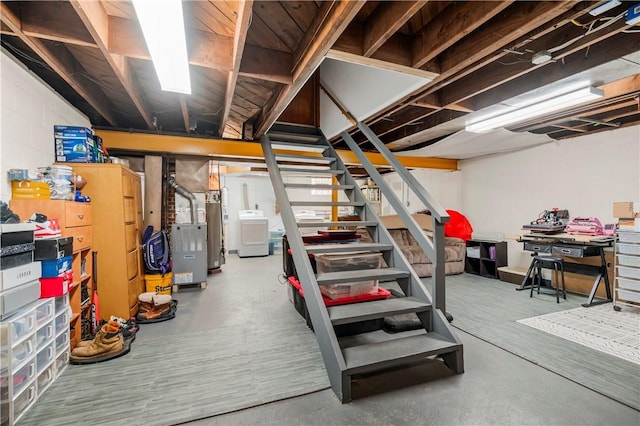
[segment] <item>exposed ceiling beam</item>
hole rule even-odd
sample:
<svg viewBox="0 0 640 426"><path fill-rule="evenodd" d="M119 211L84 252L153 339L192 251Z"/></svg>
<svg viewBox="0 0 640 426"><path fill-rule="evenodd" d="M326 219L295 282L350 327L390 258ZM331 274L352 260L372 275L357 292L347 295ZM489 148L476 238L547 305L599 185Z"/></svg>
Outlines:
<svg viewBox="0 0 640 426"><path fill-rule="evenodd" d="M512 128L518 131L531 131L573 119L582 120L592 120L592 117L625 107L634 105L635 101L634 98L640 94L640 73L632 76L597 87L604 91L604 96L593 103L580 106L552 114L550 119L537 119L521 123Z"/></svg>
<svg viewBox="0 0 640 426"><path fill-rule="evenodd" d="M413 66L419 68L459 41L510 5L513 1L476 1L455 3L446 8L438 18L432 21L414 36L412 48L413 56Z"/></svg>
<svg viewBox="0 0 640 426"><path fill-rule="evenodd" d="M149 129L154 129L153 120L147 100L145 98L129 61L126 57L110 53L107 46L109 38L109 19L101 1L91 1L69 0L72 6L89 32L92 36L106 61L122 84L127 93Z"/></svg>
<svg viewBox="0 0 640 426"><path fill-rule="evenodd" d="M464 116L466 115L466 113L450 110L445 110L443 109L421 119L415 124L411 126L405 126L398 128L391 132L385 135L381 138L385 144L389 144L398 140L415 134L423 130L429 129L436 126ZM411 145L415 145L424 141L417 134ZM393 146L389 146L390 150Z"/></svg>
<svg viewBox="0 0 640 426"><path fill-rule="evenodd" d="M476 111L523 93L531 91L540 87L614 60L640 50L640 38L630 34L618 34L606 41L592 47L586 58L580 48L576 47L574 55L565 56L566 60L549 64L528 73L524 71L519 73L515 76L507 79L503 76L499 76L500 81L483 80L482 83L492 88L488 90L481 89L475 91L474 96L467 104ZM456 90L442 92L442 103L461 103L460 94L467 91L457 85ZM480 76L476 76L476 83L480 83Z"/></svg>
<svg viewBox="0 0 640 426"><path fill-rule="evenodd" d="M560 2L547 1L537 2L527 2L517 2L502 13L503 19L494 19L481 28L474 32L472 37L463 39L443 53L441 57L441 72L448 77L479 61L495 52L501 56L505 54L500 49L512 47L512 43L547 22L570 9L576 4L572 1Z"/></svg>
<svg viewBox="0 0 640 426"><path fill-rule="evenodd" d="M77 22L77 14L71 6L69 2L61 1L45 1L32 4L28 3L21 8L20 15L22 26L22 31L28 36L60 42L78 45L88 47L97 47L93 38L86 28L81 25L72 25L71 22Z"/></svg>
<svg viewBox="0 0 640 426"><path fill-rule="evenodd" d="M245 46L239 73L242 76L275 82L285 84L291 84L293 80L291 72L292 68L292 55L289 53L266 49L247 44Z"/></svg>
<svg viewBox="0 0 640 426"><path fill-rule="evenodd" d="M232 69L232 58L233 38L200 31L186 31L186 36L189 55L189 64L194 65L228 71ZM139 59L151 60L140 26L135 20L121 18L114 16L109 16L109 34L108 47L110 52Z"/></svg>
<svg viewBox="0 0 640 426"><path fill-rule="evenodd" d="M516 14L497 27L494 22L501 22L494 19L473 33L488 42L496 36L495 32L505 40L513 44L494 44L495 51L481 58L468 67L454 65L453 61L449 61L451 66L446 65L441 67L441 74L423 88L411 94L408 98L420 101L425 97L479 69L506 55L502 49L507 46L514 49L524 49L532 42L546 35L552 31L580 17L588 12L590 8L605 1L593 2L582 1L576 4L572 1L573 9L552 18L553 11L558 12L562 9L563 3L556 3L560 9L553 8L550 14L549 8L554 2L518 2L505 12ZM511 40L509 34L505 35L504 33L512 30L519 32L508 24L512 19L524 29L530 31L516 40ZM536 18L530 18L539 12L550 19L538 27L532 27L529 21L539 23ZM474 53L478 48L471 49L467 46L466 52L460 51L463 57L478 58ZM403 108L401 104L386 110L381 116L395 112ZM457 52L457 44L451 47L451 52ZM528 21L523 22L519 17L522 13ZM448 51L444 51L442 55L446 62ZM372 124L379 120L378 116L368 123ZM530 11L530 15L526 16L527 7ZM463 39L461 43L468 43Z"/></svg>
<svg viewBox="0 0 640 426"><path fill-rule="evenodd" d="M418 12L428 0L415 1L383 2L378 5L371 16L367 19L363 40L363 53L365 57L370 57L417 12Z"/></svg>
<svg viewBox="0 0 640 426"><path fill-rule="evenodd" d="M401 65L396 63L363 56L339 50L330 49L326 56L329 58L357 64L361 65L374 67L402 73L419 77L426 78L430 80L438 76L438 74L433 72L415 68L405 65Z"/></svg>
<svg viewBox="0 0 640 426"><path fill-rule="evenodd" d="M324 58L326 54L338 37L355 16L365 2L361 1L339 1L332 4L326 15L313 22L301 42L299 50L294 54L293 84L282 88L276 96L272 97L270 102L264 107L256 123L255 137L260 137L273 123L316 69Z"/></svg>
<svg viewBox="0 0 640 426"><path fill-rule="evenodd" d="M180 94L179 96L179 100L182 116L184 122L185 130L188 134L190 131L190 123L188 107L186 97L185 95Z"/></svg>
<svg viewBox="0 0 640 426"><path fill-rule="evenodd" d="M197 30L190 30L186 33L190 65L219 70L225 72L232 70L234 38ZM258 79L286 84L290 84L292 80L291 69L292 57L289 53L271 50L246 44L240 67L239 74ZM108 45L110 52L144 60L151 60L139 26L135 21L113 16L109 17L110 36Z"/></svg>
<svg viewBox="0 0 640 426"><path fill-rule="evenodd" d="M260 142L232 141L224 139L216 139L185 136L162 135L149 133L136 133L108 130L97 130L94 132L103 139L103 145L110 149L141 153L142 152L168 153L234 159L240 160L249 159L263 159L264 156ZM447 170L457 170L457 160L426 157L419 157L397 156L398 160L406 167L417 168L427 168ZM337 150L337 153L344 162L349 165L360 165L359 160L350 150ZM388 163L380 153L364 153L375 166L388 167Z"/></svg>
<svg viewBox="0 0 640 426"><path fill-rule="evenodd" d="M556 70L558 74L566 77L597 65L595 58L607 58L605 63L640 49L640 38L630 34L615 35L630 27L621 20L604 29L585 36L566 48L554 53L554 60L537 66L528 61L514 63L508 66L498 63L493 63L444 88L442 92L442 104L458 103L484 92L501 92L491 97L487 97L489 103L483 102L477 102L475 98L471 99L470 106L473 110L477 110L541 86L543 82L551 82L559 79L549 80L550 70ZM583 35L585 30L569 28L564 39L571 39ZM582 55L573 55L571 61L558 61L597 43L589 52L586 58ZM535 51L550 47L549 40L538 40L531 49ZM526 84L509 91L504 91L504 85L514 79L518 79L519 84ZM571 69L571 75L561 71ZM616 55L611 55L607 50L615 51ZM527 75L523 80L518 78ZM473 83L473 88L467 86ZM506 96L500 96L503 92Z"/></svg>
<svg viewBox="0 0 640 426"><path fill-rule="evenodd" d="M94 85L90 84L83 80L76 78L80 67L66 47L52 45L47 47L41 40L28 36L21 31L21 23L18 17L9 8L5 2L0 2L0 20L6 25L37 55L74 90L83 98L111 125L117 127L118 122L113 114L114 109L110 102L103 92Z"/></svg>
<svg viewBox="0 0 640 426"><path fill-rule="evenodd" d="M225 136L225 129L233 100L237 80L245 44L247 32L251 19L253 0L242 0L238 2L238 8L236 18L233 41L232 56L232 70L228 72L223 111L219 125L219 132L220 136Z"/></svg>

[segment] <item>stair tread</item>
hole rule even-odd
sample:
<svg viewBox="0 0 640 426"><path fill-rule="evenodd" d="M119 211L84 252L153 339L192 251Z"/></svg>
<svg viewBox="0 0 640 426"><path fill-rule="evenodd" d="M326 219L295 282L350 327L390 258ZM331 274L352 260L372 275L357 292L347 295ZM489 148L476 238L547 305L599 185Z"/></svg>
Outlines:
<svg viewBox="0 0 640 426"><path fill-rule="evenodd" d="M326 164L332 163L336 160L335 157L329 157L305 155L279 154L275 154L276 161L286 161L307 163Z"/></svg>
<svg viewBox="0 0 640 426"><path fill-rule="evenodd" d="M416 298L412 297L396 298L343 305L332 306L327 308L331 320L333 325L346 324L373 319L383 318L387 316L427 311L431 305Z"/></svg>
<svg viewBox="0 0 640 426"><path fill-rule="evenodd" d="M298 167L291 167L283 166L279 168L280 172L291 172L295 173L314 174L319 174L340 175L344 174L344 170L326 169L314 169Z"/></svg>
<svg viewBox="0 0 640 426"><path fill-rule="evenodd" d="M371 226L375 226L379 223L375 221L328 221L326 222L297 222L299 227L316 227L320 226L323 227L346 227Z"/></svg>
<svg viewBox="0 0 640 426"><path fill-rule="evenodd" d="M296 206L356 206L354 207L360 206L364 206L366 203L363 201L340 201L336 202L332 201L291 201L289 205Z"/></svg>
<svg viewBox="0 0 640 426"><path fill-rule="evenodd" d="M325 285L364 281L377 279L380 280L392 280L398 278L403 278L409 276L409 272L401 269L391 268L380 268L378 269L363 269L344 271L332 272L328 272L317 274L316 280L319 285Z"/></svg>
<svg viewBox="0 0 640 426"><path fill-rule="evenodd" d="M307 152L322 152L326 151L329 147L328 145L319 143L307 143L285 142L271 140L271 147L274 152L280 150L296 151Z"/></svg>
<svg viewBox="0 0 640 426"><path fill-rule="evenodd" d="M272 131L267 134L272 141L294 142L310 142L322 140L323 136L319 134L318 135L297 133L292 132L280 131Z"/></svg>
<svg viewBox="0 0 640 426"><path fill-rule="evenodd" d="M308 253L317 253L315 254L328 253L353 252L368 251L377 252L390 250L393 248L393 244L375 243L362 243L358 242L356 243L340 243L322 244L308 245L304 247Z"/></svg>
<svg viewBox="0 0 640 426"><path fill-rule="evenodd" d="M346 373L351 374L369 372L400 365L404 365L428 356L447 353L456 351L459 347L458 343L449 341L443 336L435 332L415 334L400 338L394 337L390 340L343 348L342 352L346 363Z"/></svg>
<svg viewBox="0 0 640 426"><path fill-rule="evenodd" d="M340 190L344 190L353 189L355 186L350 184L346 185L342 185L320 184L314 184L292 183L284 183L285 188L312 188L319 189Z"/></svg>

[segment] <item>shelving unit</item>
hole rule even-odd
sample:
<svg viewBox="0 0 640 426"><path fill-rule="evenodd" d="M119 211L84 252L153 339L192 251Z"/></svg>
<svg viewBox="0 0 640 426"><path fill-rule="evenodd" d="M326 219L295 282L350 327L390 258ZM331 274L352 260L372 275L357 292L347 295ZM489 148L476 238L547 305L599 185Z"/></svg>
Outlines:
<svg viewBox="0 0 640 426"><path fill-rule="evenodd" d="M637 308L640 301L640 232L626 231L619 231L615 250L616 262L616 271L614 289L614 309L617 311L621 310L622 306L633 306Z"/></svg>
<svg viewBox="0 0 640 426"><path fill-rule="evenodd" d="M66 367L69 360L69 299L67 295L61 297L42 299L24 307L0 323L0 354L5 361L0 368L0 402L1 424L10 426L15 424L35 402L50 386Z"/></svg>
<svg viewBox="0 0 640 426"><path fill-rule="evenodd" d="M92 247L97 253L97 285L99 289L101 319L108 320L113 315L126 319L136 315L138 311L138 297L145 289L141 247L142 223L142 204L141 179L139 175L121 164L95 163L73 163L73 172L84 177L88 181L82 191L84 195L90 196L93 207L93 220L96 225L94 229ZM91 311L85 306L78 304L78 310L85 308L87 313ZM88 265L85 273L90 274L92 270Z"/></svg>
<svg viewBox="0 0 640 426"><path fill-rule="evenodd" d="M376 186L371 184L367 184L361 187L362 193L367 200L369 204L379 216L381 213L381 194L380 189Z"/></svg>
<svg viewBox="0 0 640 426"><path fill-rule="evenodd" d="M12 211L19 215L22 219L29 218L35 212L43 213L50 218L57 218L61 229L61 237L73 237L73 250L72 259L73 281L69 288L69 303L72 313L69 319L69 325L71 330L70 341L71 349L75 348L82 336L81 317L87 317L91 312L87 309L82 310L82 299L83 287L90 301L93 289L91 273L93 269L92 246L93 231L92 226L92 204L61 200L43 200L13 199L10 204Z"/></svg>
<svg viewBox="0 0 640 426"><path fill-rule="evenodd" d="M498 268L507 266L507 243L503 241L467 240L466 244L467 248L467 253L465 259L465 272L491 278L498 279Z"/></svg>

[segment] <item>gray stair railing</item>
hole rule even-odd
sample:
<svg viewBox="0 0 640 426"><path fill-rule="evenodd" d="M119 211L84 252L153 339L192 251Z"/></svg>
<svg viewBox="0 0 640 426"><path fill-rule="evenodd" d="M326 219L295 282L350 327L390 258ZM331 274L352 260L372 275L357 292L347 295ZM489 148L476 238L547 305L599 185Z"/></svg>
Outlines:
<svg viewBox="0 0 640 426"><path fill-rule="evenodd" d="M261 139L264 155L280 210L297 275L305 295L305 301L332 388L342 402L351 401L351 376L355 374L382 371L388 368L411 365L415 362L424 362L427 357L434 355L441 356L445 364L459 375L464 372L463 348L441 309L434 309L431 296L391 235L367 201L341 159L323 135L317 134L317 140L322 142L322 156L305 155L300 157L284 154L276 154L273 150L294 148L298 140L306 139L308 135L288 135L291 142L279 147L281 137L276 130L273 144L268 132ZM374 242L318 245L305 245L299 228L318 224L297 223L292 207L296 205L350 206L355 208L360 220L345 222L323 222L321 226L364 226ZM388 341L374 343L361 342L354 345L337 336L334 326L404 313L415 313L426 335L411 334L391 337ZM406 296L384 301L376 301L329 307L325 306L319 285L347 282L352 282L361 278L397 282ZM296 173L310 173L315 169L298 166L279 165L278 161L312 162L313 157L324 167L319 173L336 176L340 184L327 186L334 190L343 190L349 201L290 201L286 188L314 187L318 186L283 182L281 171L287 170ZM312 253L337 253L350 251L366 251L381 252L388 267L381 269L360 270L315 274L308 257ZM432 255L438 251L431 247L431 251L425 250Z"/></svg>
<svg viewBox="0 0 640 426"><path fill-rule="evenodd" d="M351 150L356 156L371 178L380 189L387 200L404 223L416 241L432 262L431 295L435 307L443 312L449 319L453 318L446 313L445 276L444 226L450 218L446 211L426 190L366 124L359 121L344 107L330 90L321 82L321 88L349 121L356 125L363 134L376 149L382 155L419 199L431 213L433 224L433 241L426 237L423 231L389 185L388 186L376 168L368 159L359 146L346 131L341 132L341 136Z"/></svg>

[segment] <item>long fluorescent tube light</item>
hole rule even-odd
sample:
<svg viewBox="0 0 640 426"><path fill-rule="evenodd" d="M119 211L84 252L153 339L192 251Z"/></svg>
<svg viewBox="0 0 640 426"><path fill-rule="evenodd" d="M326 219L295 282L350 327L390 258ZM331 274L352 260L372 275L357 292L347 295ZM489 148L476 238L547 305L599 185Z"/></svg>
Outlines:
<svg viewBox="0 0 640 426"><path fill-rule="evenodd" d="M570 106L575 105L604 96L604 92L599 89L591 87L584 87L584 88L560 95L550 99L505 113L494 117L468 124L466 130L472 132L483 132L528 119L534 118L550 112L563 109Z"/></svg>
<svg viewBox="0 0 640 426"><path fill-rule="evenodd" d="M589 11L589 14L593 16L597 16L610 10L620 5L622 1L618 0L609 0L609 1L601 5L596 7Z"/></svg>
<svg viewBox="0 0 640 426"><path fill-rule="evenodd" d="M161 86L161 90L186 94L191 94L191 90L182 6L182 0L133 0L134 7Z"/></svg>

